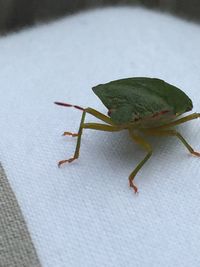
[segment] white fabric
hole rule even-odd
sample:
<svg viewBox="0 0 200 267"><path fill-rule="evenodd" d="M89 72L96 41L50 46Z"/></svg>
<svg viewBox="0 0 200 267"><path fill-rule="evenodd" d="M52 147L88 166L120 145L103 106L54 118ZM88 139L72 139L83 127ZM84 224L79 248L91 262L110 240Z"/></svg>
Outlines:
<svg viewBox="0 0 200 267"><path fill-rule="evenodd" d="M116 133L106 133L87 130L83 135L80 158L77 162L57 168L57 161L72 156L75 148L76 139L60 136L64 130L77 132L81 116L81 111L54 105L53 101L62 101L86 107L91 106L106 114L106 109L92 91L91 87L98 84L125 77L140 76L159 77L181 88L193 99L194 111L200 111L200 63L200 26L168 15L145 10L140 8L123 8L119 7L91 11L65 18L51 24L39 26L0 39L0 60L1 64L0 77L0 157L14 191L20 204L41 261L44 267L89 266L200 266L200 234L200 159L190 156L188 152L176 138L149 138L155 148L153 156L140 172L135 181L139 188L139 195L135 195L128 185L128 176L135 166L144 157L145 152L130 140L126 132ZM200 151L200 121L195 120L178 127L183 135L194 148ZM86 121L97 121L89 115Z"/></svg>

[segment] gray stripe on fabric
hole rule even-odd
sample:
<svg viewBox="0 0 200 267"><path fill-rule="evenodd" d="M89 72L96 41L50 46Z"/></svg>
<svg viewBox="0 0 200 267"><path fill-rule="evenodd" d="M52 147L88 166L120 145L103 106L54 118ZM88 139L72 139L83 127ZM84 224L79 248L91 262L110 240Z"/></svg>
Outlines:
<svg viewBox="0 0 200 267"><path fill-rule="evenodd" d="M0 267L41 267L41 265L38 258L33 244L25 222L22 213L18 204L15 196L12 190L6 177L5 173L1 164L0 165Z"/></svg>

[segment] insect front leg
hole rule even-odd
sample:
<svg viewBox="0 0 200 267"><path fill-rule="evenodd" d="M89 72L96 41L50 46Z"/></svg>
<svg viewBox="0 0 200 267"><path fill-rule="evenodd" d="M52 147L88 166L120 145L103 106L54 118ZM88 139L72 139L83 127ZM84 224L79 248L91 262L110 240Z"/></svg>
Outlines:
<svg viewBox="0 0 200 267"><path fill-rule="evenodd" d="M77 134L78 138L77 140L76 149L73 157L66 160L62 160L58 162L58 164L59 168L62 164L69 162L67 163L70 163L79 157L79 152L81 143L81 139L83 127L81 126L83 126L86 114L86 111L83 111L81 120L78 133Z"/></svg>
<svg viewBox="0 0 200 267"><path fill-rule="evenodd" d="M89 107L82 110L86 111L84 112L87 113L104 122L110 125L113 125L113 123L109 117L96 110L92 108ZM77 137L78 135L78 133L64 132L63 135L66 136L64 135L69 135L73 137ZM80 107L79 108L80 110Z"/></svg>
<svg viewBox="0 0 200 267"><path fill-rule="evenodd" d="M113 125L113 123L109 117L94 109L89 107L88 108L84 108L79 106L70 104L68 103L58 102L54 102L55 104L66 107L71 107L82 111L89 114L106 123L110 125ZM69 135L73 137L77 137L78 135L78 133L72 133L67 131L63 133L64 137L65 135Z"/></svg>
<svg viewBox="0 0 200 267"><path fill-rule="evenodd" d="M84 112L87 113L104 122L110 125L113 125L113 123L109 117L92 108L89 107L82 110L86 111ZM69 135L73 137L78 137L79 134L78 133L64 132L63 134L64 136ZM72 106L75 107L77 106ZM80 110L80 107L79 108Z"/></svg>
<svg viewBox="0 0 200 267"><path fill-rule="evenodd" d="M148 142L138 135L137 135L131 131L129 131L131 137L136 143L140 145L147 151L147 155L144 158L136 167L130 175L129 178L129 183L130 187L132 187L136 194L138 192L138 188L137 187L134 183L133 181L135 177L138 172L150 157L151 157L152 153L152 148L150 144Z"/></svg>
<svg viewBox="0 0 200 267"><path fill-rule="evenodd" d="M70 163L79 157L80 148L81 142L81 140L83 129L91 129L95 130L104 131L113 132L122 130L123 128L116 126L109 125L97 123L84 123L86 112L87 111L84 111L82 117L79 129L77 142L75 152L73 157L66 160L63 160L58 163L58 166L62 165L64 163Z"/></svg>

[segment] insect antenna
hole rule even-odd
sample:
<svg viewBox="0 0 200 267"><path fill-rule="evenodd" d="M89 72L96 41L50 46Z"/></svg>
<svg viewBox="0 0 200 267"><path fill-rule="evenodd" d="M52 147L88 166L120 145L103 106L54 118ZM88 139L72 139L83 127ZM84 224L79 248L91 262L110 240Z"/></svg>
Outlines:
<svg viewBox="0 0 200 267"><path fill-rule="evenodd" d="M85 109L77 105L73 105L66 103L59 102L55 102L53 103L61 106L69 107L73 107L80 110L84 111Z"/></svg>

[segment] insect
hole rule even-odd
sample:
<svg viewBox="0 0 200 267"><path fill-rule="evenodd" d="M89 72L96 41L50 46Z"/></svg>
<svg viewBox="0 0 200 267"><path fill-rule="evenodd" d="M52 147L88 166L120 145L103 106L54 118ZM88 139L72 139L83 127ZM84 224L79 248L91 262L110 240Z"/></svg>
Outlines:
<svg viewBox="0 0 200 267"><path fill-rule="evenodd" d="M73 107L82 111L82 116L78 133L64 132L64 135L69 135L78 138L74 155L69 159L60 161L58 164L60 166L64 163L70 163L79 157L79 154L83 129L91 129L100 131L117 132L123 130L127 130L131 138L146 151L146 155L131 173L129 177L129 184L136 194L138 189L134 182L134 179L137 173L152 155L152 147L147 140L146 142L145 136L174 136L178 138L189 151L193 155L200 157L200 153L196 152L188 143L181 134L174 129L175 126L200 117L200 113L194 113L180 118L181 115L193 109L193 105L191 99L180 89L160 79L144 77L133 77L112 81L105 84L98 85L92 88L93 92L97 95L108 110L107 116L92 108L83 108L79 106L59 102L55 102L55 104L68 107ZM92 115L104 123L85 123L85 117L87 113Z"/></svg>

